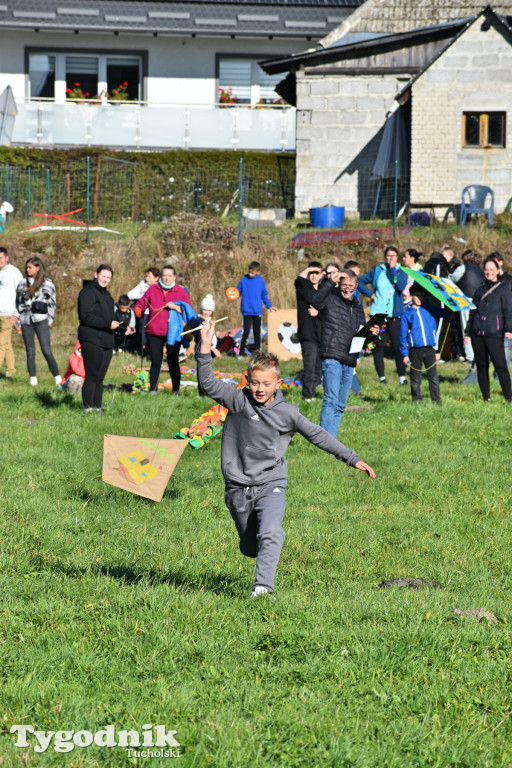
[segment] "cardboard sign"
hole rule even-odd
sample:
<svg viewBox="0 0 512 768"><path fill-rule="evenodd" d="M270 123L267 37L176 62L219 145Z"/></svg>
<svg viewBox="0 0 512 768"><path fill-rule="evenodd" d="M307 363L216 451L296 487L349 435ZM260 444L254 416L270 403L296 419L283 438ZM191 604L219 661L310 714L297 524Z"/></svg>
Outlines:
<svg viewBox="0 0 512 768"><path fill-rule="evenodd" d="M141 438L106 434L104 438L103 465L102 481L133 493L159 502L162 498L169 479L188 443L182 440Z"/></svg>
<svg viewBox="0 0 512 768"><path fill-rule="evenodd" d="M278 356L282 362L294 358L300 359L302 357L300 344L297 333L297 309L284 309L271 312L269 311L267 316L268 328L268 350Z"/></svg>

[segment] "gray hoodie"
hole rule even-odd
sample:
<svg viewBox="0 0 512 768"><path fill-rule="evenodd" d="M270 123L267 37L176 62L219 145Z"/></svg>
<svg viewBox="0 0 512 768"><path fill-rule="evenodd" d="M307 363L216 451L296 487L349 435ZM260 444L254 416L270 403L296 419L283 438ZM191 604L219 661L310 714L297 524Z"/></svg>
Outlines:
<svg viewBox="0 0 512 768"><path fill-rule="evenodd" d="M352 467L360 460L356 453L339 442L322 428L306 419L295 405L288 403L279 389L273 402L262 407L254 402L248 389L235 389L231 384L215 379L211 365L211 355L198 352L196 356L199 385L206 394L229 410L223 429L221 453L221 470L226 481L245 486L262 485L266 483L286 480L288 472L284 454L293 436L297 432L315 445Z"/></svg>

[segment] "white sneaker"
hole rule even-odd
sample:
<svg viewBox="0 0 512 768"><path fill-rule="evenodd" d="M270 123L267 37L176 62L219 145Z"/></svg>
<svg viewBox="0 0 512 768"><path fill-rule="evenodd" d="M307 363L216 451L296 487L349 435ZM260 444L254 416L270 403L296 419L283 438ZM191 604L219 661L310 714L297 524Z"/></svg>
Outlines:
<svg viewBox="0 0 512 768"><path fill-rule="evenodd" d="M62 381L62 377L59 375L57 375L53 378L55 378L55 383L58 387L60 385Z"/></svg>
<svg viewBox="0 0 512 768"><path fill-rule="evenodd" d="M399 380L400 385L405 385L407 382L407 380L405 376L401 376L400 375Z"/></svg>
<svg viewBox="0 0 512 768"><path fill-rule="evenodd" d="M31 376L30 379L30 384L33 386L37 386L38 382L37 377L35 376Z"/></svg>
<svg viewBox="0 0 512 768"><path fill-rule="evenodd" d="M269 594L270 592L269 588L262 586L258 585L252 590L251 597L252 598L256 598L265 595Z"/></svg>
<svg viewBox="0 0 512 768"><path fill-rule="evenodd" d="M306 403L310 403L315 401L315 398L305 398L302 400Z"/></svg>

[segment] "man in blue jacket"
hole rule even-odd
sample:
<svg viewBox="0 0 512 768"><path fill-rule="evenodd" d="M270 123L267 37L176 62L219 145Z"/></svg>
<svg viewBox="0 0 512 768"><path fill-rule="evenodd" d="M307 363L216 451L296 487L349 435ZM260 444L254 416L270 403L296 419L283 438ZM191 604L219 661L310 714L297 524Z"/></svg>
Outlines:
<svg viewBox="0 0 512 768"><path fill-rule="evenodd" d="M253 261L249 264L248 272L240 281L237 288L241 296L241 310L243 318L243 325L242 338L240 346L240 356L244 356L247 340L252 326L254 337L254 345L253 350L259 350L261 346L261 321L263 310L263 302L269 311L276 311L277 308L272 305L269 299L266 285L264 280L260 274L260 262Z"/></svg>
<svg viewBox="0 0 512 768"><path fill-rule="evenodd" d="M404 311L403 293L408 281L407 275L400 267L398 263L398 250L393 246L388 246L384 252L385 264L378 265L368 272L360 277L358 281L358 289L361 294L372 299L370 314L373 315L382 313L386 315L386 330L389 335L395 356L396 366L400 384L406 384L405 368L399 346L400 319ZM376 342L374 352L374 364L381 383L386 383L384 360L385 341L381 334ZM371 289L367 287L371 284Z"/></svg>

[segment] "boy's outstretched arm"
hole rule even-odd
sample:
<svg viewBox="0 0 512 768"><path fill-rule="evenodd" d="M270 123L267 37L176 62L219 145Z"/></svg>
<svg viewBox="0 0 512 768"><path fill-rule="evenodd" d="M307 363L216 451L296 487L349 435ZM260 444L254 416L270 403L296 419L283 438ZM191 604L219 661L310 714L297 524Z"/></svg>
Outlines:
<svg viewBox="0 0 512 768"><path fill-rule="evenodd" d="M311 422L299 413L295 425L295 430L309 441L326 452L330 453L340 460L345 462L347 465L367 473L370 478L374 479L377 475L370 466L359 458L355 452L340 442L320 426Z"/></svg>

